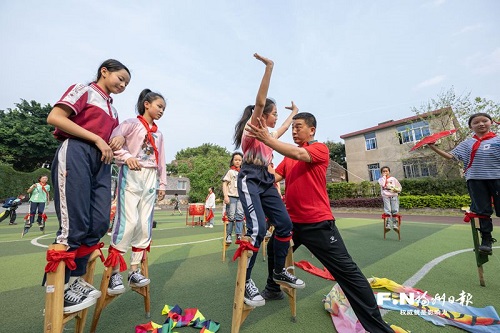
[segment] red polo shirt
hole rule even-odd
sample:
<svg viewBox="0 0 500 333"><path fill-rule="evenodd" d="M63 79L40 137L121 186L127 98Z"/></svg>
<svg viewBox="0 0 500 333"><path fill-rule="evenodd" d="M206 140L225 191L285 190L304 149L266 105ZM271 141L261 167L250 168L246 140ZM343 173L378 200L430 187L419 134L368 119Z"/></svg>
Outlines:
<svg viewBox="0 0 500 333"><path fill-rule="evenodd" d="M329 149L325 144L317 142L303 144L302 148L306 149L311 158L310 162L299 161L287 157L276 167L276 172L285 178L286 182L285 189L286 207L291 219L295 223L315 223L327 220L332 220L333 216L331 212L330 203L326 188L326 173L329 162Z"/></svg>

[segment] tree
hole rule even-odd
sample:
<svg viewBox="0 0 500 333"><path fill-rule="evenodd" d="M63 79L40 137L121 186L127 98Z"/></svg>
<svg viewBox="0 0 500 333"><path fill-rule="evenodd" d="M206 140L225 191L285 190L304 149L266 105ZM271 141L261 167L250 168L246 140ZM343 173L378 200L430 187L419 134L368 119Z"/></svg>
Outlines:
<svg viewBox="0 0 500 333"><path fill-rule="evenodd" d="M346 160L345 144L340 142L326 141L323 143L329 148L330 154L330 159L336 162L340 165L345 168L347 167Z"/></svg>
<svg viewBox="0 0 500 333"><path fill-rule="evenodd" d="M457 132L455 143L457 144L462 141L471 134L468 124L468 120L471 115L480 112L487 113L495 120L500 120L500 104L488 99L479 97L471 99L471 93L466 93L463 95L456 95L453 85L448 91L444 91L439 94L436 99L432 99L418 108L414 107L411 108L413 112L419 115L441 109L450 109L452 110L454 117L450 119L458 121ZM443 122L443 130L449 129L448 124Z"/></svg>
<svg viewBox="0 0 500 333"><path fill-rule="evenodd" d="M17 103L15 109L0 110L0 162L12 165L14 169L25 172L30 172L40 167L45 163L50 163L52 160L59 144L54 138L52 134L54 128L46 123L46 119L52 108L49 104L43 106L39 103L35 101L28 102L21 98L21 103Z"/></svg>
<svg viewBox="0 0 500 333"><path fill-rule="evenodd" d="M176 174L184 176L189 178L191 186L189 197L190 202L205 202L209 187L213 186L215 190L216 198L223 198L221 183L222 178L229 167L229 162L231 155L225 148L210 143L206 143L198 147L183 149L176 154L176 160L172 163L167 165L167 170Z"/></svg>

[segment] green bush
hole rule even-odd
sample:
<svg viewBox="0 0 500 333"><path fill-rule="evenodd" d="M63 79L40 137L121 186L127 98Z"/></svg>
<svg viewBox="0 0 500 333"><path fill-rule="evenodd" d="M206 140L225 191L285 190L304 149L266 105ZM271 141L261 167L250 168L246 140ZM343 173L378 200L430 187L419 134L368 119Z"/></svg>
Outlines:
<svg viewBox="0 0 500 333"><path fill-rule="evenodd" d="M468 194L466 183L465 179L461 178L457 179L426 178L425 178L419 179L404 179L400 181L405 195L464 195Z"/></svg>
<svg viewBox="0 0 500 333"><path fill-rule="evenodd" d="M420 208L453 208L460 209L461 207L470 206L471 203L469 195L432 195L416 196L412 195L406 196L400 196L400 207L405 209Z"/></svg>
<svg viewBox="0 0 500 333"><path fill-rule="evenodd" d="M424 208L459 209L466 206L470 206L471 202L468 195L455 196L451 195L443 195L439 196L435 195L417 196L410 195L412 196L399 196L400 208L408 209L417 208ZM329 204L333 207L362 208L372 208L383 207L383 202L381 196L373 198L352 198L331 200Z"/></svg>
<svg viewBox="0 0 500 333"><path fill-rule="evenodd" d="M26 190L42 175L46 175L49 176L49 180L48 184L52 185L51 184L50 174L50 170L43 168L38 169L30 173L21 172L14 170L11 166L5 165L0 164L0 182L3 186L0 186L0 201L4 201L2 200L9 197L17 196L22 193L26 194Z"/></svg>
<svg viewBox="0 0 500 333"><path fill-rule="evenodd" d="M327 191L330 199L332 200L348 198L370 197L374 197L380 195L380 187L377 183L373 183L366 181L359 183L349 183L345 182L335 183L327 183Z"/></svg>
<svg viewBox="0 0 500 333"><path fill-rule="evenodd" d="M416 195L420 196L433 195L450 195L454 196L467 195L468 193L465 180L461 178L457 179L425 178L419 179L404 179L400 181L403 190L401 195ZM360 183L349 183L345 182L337 183L327 183L327 189L330 200L334 200L352 198L359 198L361 197L368 198L380 196L380 185L376 182L372 182L364 181Z"/></svg>

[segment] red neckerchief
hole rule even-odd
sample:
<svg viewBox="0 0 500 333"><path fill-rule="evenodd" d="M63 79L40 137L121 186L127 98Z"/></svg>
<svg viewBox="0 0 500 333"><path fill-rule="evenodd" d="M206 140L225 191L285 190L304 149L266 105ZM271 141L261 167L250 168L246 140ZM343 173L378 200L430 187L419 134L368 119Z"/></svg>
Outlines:
<svg viewBox="0 0 500 333"><path fill-rule="evenodd" d="M473 136L474 139L476 139L476 142L473 144L469 163L467 167L465 168L464 173L470 168L472 164L476 153L482 141L488 140L495 137L497 135L496 134L492 132L489 132L480 138L476 135Z"/></svg>
<svg viewBox="0 0 500 333"><path fill-rule="evenodd" d="M48 198L48 193L45 187L46 184L42 184L41 182L38 183L41 185L42 189L45 193L47 197L47 201L49 197Z"/></svg>
<svg viewBox="0 0 500 333"><path fill-rule="evenodd" d="M240 172L240 168L233 166L230 167L231 170L236 170L234 171Z"/></svg>
<svg viewBox="0 0 500 333"><path fill-rule="evenodd" d="M389 177L385 177L384 189L385 187L386 189L388 181Z"/></svg>
<svg viewBox="0 0 500 333"><path fill-rule="evenodd" d="M152 133L156 132L158 128L156 124L153 121L153 124L151 128L150 128L149 124L145 118L140 115L136 117L139 119L139 120L144 126L147 131L147 135L149 143L150 143L153 148L156 160L156 164L158 165L159 163L158 154L159 156L158 150L156 146L155 141L152 135Z"/></svg>

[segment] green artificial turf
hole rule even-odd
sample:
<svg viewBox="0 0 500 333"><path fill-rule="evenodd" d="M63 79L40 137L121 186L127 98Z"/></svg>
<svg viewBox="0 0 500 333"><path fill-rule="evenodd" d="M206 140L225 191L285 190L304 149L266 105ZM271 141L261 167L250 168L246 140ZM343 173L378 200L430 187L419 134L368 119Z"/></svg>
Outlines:
<svg viewBox="0 0 500 333"><path fill-rule="evenodd" d="M215 216L217 223L214 229L186 226L185 216L171 216L169 212L157 211L155 217L158 224L153 233L153 242L149 260L149 270L151 281L151 320L162 325L165 319L161 312L165 304L172 305L178 304L181 308L198 308L205 317L221 323L220 332L230 332L237 262L231 260L237 246L233 245L228 248L226 261L222 263L222 227L219 214ZM402 284L411 277L427 263L443 254L473 247L470 227L464 223L451 225L415 222L403 222L400 242L392 230L384 241L381 220L342 218L337 220L337 224L351 255L367 277L372 276L388 278ZM2 316L1 332L43 332L44 288L40 286L45 263L46 247L37 246L31 243L47 246L53 241L57 223L54 215L49 215L46 235L41 238L42 234L35 227L21 240L22 225L10 226L5 223L0 224L0 254L3 263L0 288L0 305ZM296 269L297 275L306 281L307 287L297 292L297 323L290 322L290 312L287 300L267 302L265 306L253 310L241 327L240 333L271 332L275 333L312 332L335 332L331 319L323 307L322 299L330 290L334 283ZM462 253L446 259L428 272L415 286L433 295L437 293L457 297L462 290L472 295L473 306L481 307L492 305L499 311L500 270L499 249L495 249L494 254L484 266L486 287L480 287L473 252ZM134 332L135 325L149 322L144 316L143 298L136 293L129 291L114 300L103 312L98 327L98 332ZM437 327L414 315L403 315L395 311L390 311L384 316L385 320L413 332L461 332L456 327ZM260 252L252 276L259 289L264 287L267 274L267 265ZM302 246L295 252L295 261L307 260L320 267L320 263ZM99 286L104 266L99 261L97 265L94 285ZM93 308L89 312L85 331L89 331ZM194 328L177 328L177 332L196 332ZM74 324L73 320L66 325L66 331L71 332ZM106 236L102 239L108 246L110 237Z"/></svg>

